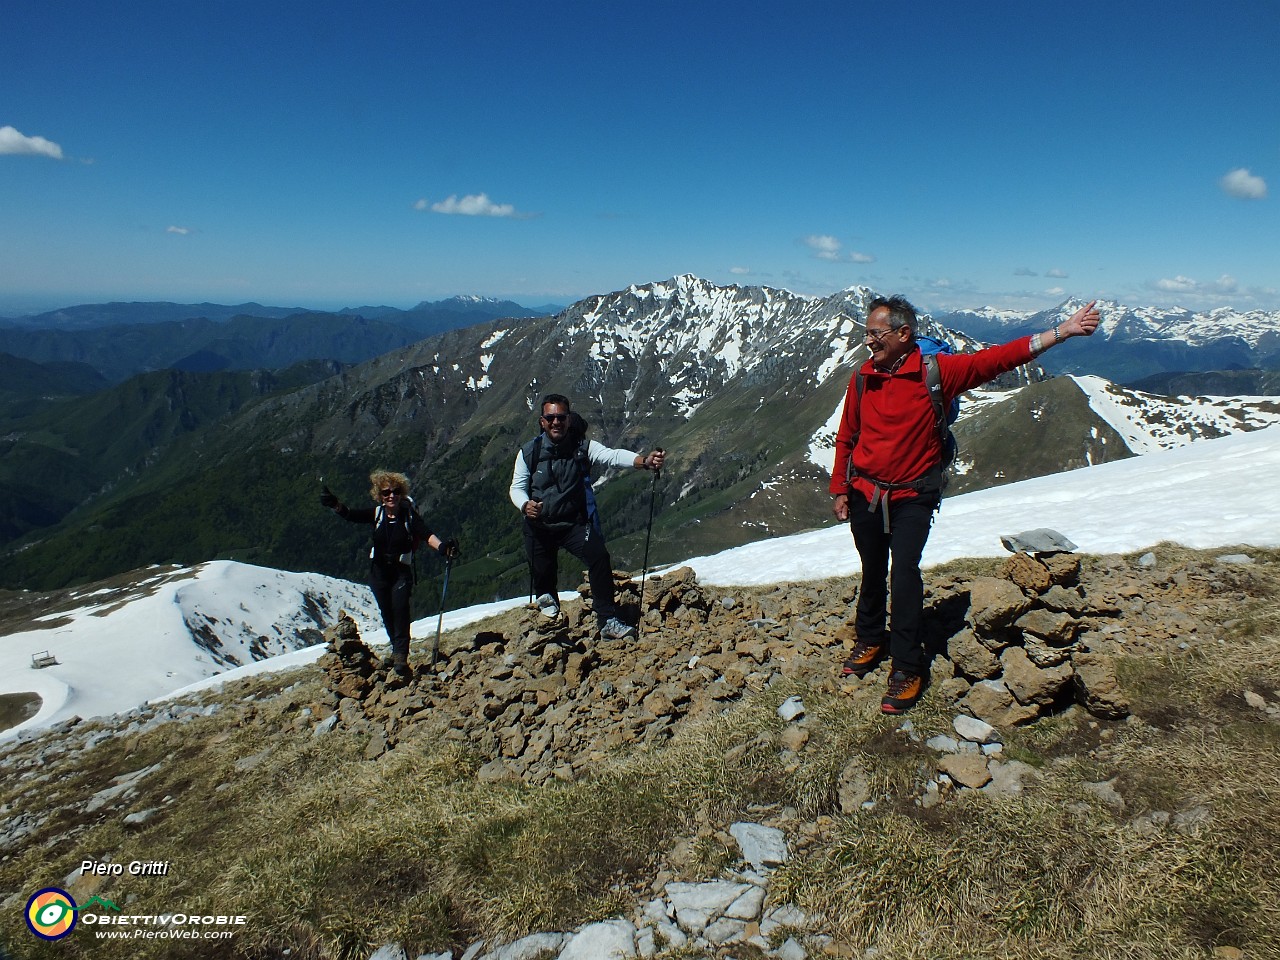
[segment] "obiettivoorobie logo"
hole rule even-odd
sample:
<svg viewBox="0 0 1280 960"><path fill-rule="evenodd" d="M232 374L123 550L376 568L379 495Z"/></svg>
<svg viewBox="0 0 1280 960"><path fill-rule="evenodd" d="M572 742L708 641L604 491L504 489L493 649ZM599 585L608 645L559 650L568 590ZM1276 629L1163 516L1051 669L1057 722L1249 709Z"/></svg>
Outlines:
<svg viewBox="0 0 1280 960"><path fill-rule="evenodd" d="M59 940L70 934L76 925L78 908L73 898L64 890L54 887L41 889L28 900L25 916L26 922L32 933L43 939L51 941Z"/></svg>
<svg viewBox="0 0 1280 960"><path fill-rule="evenodd" d="M122 914L118 905L112 900L94 895L80 907L67 891L53 886L40 890L28 900L25 918L30 931L42 940L55 941L68 936L78 925L98 929L97 936L115 939L228 939L248 923L248 916L179 912L168 912L153 914Z"/></svg>

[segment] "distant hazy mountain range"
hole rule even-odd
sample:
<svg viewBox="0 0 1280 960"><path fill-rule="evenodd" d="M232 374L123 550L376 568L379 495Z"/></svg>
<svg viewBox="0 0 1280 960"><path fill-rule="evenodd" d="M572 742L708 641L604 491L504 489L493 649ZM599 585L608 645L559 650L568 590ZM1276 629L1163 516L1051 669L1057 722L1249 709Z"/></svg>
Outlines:
<svg viewBox="0 0 1280 960"><path fill-rule="evenodd" d="M2 496L0 586L50 587L85 581L151 563L232 559L361 580L367 563L367 534L317 507L321 479L350 503L366 502L367 473L377 465L405 471L431 527L462 538L464 557L451 576L449 606L521 593L528 587L517 516L506 495L517 448L536 433L536 400L547 391L566 392L605 444L640 450L662 445L670 455L661 477L631 471L602 481L597 494L616 566L639 568L653 500L652 564L831 523L827 490L835 420L852 370L867 357L861 338L870 289L858 287L819 299L765 287L720 287L690 275L583 299L551 318L495 317L396 347L355 365L338 356L269 374L169 369L135 377L77 399L18 393L0 406L0 484ZM1114 385L1106 375L1052 378L1030 366L967 398L956 429L961 451L952 490L960 492L1275 423L1280 412L1274 399L1162 398ZM1084 347L1099 356L1126 342L1140 356L1139 325L1114 322L1123 308L1105 307L1106 329L1091 342L1075 340L1045 355L1068 363ZM926 331L949 337L961 351L1071 312L1070 302L1058 311L972 332L926 319ZM1275 329L1231 335L1261 357L1272 357ZM1184 342L1185 356L1216 355L1214 345ZM285 356L289 343L276 341L259 356ZM566 560L563 584L575 586L580 572ZM430 590L419 590L420 614L433 603ZM422 574L437 572L437 560L425 559ZM305 335L285 325L281 338Z"/></svg>
<svg viewBox="0 0 1280 960"><path fill-rule="evenodd" d="M474 297L457 297L433 303L425 301L406 311L386 306L349 308L337 313L251 304L228 306L214 304L118 303L74 306L33 316L0 321L0 351L40 363L85 363L114 383L136 374L162 369L202 372L225 370L278 369L311 359L356 363L438 333L495 318L524 318L545 315L512 302Z"/></svg>

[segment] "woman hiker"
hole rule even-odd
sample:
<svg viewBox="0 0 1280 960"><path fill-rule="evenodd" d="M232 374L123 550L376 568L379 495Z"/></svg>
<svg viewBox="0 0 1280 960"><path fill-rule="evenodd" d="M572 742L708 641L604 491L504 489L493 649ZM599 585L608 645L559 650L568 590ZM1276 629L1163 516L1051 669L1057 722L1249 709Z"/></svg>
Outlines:
<svg viewBox="0 0 1280 960"><path fill-rule="evenodd" d="M370 524L372 528L370 586L377 602L392 649L394 671L401 676L409 676L410 602L414 580L413 553L415 546L424 542L450 561L459 555L458 541L454 538L443 541L430 531L408 495L408 481L403 474L376 469L370 476L370 494L375 506L364 508L348 508L325 485L319 502L350 522Z"/></svg>

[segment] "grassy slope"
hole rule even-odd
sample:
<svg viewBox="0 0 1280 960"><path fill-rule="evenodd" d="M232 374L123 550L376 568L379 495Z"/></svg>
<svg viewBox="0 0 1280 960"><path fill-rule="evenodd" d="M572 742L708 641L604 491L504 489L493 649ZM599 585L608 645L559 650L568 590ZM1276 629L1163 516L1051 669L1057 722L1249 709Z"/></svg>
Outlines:
<svg viewBox="0 0 1280 960"><path fill-rule="evenodd" d="M400 940L413 950L456 949L480 935L506 939L613 915L643 898L659 866L679 880L711 878L733 858L716 829L768 806L793 807L795 859L774 876L772 896L826 917L824 928L856 956L870 945L891 957L1198 958L1223 945L1260 957L1280 952L1280 851L1274 826L1280 816L1280 723L1242 705L1240 690L1280 691L1280 553L1250 550L1260 563L1215 573L1216 591L1187 603L1164 652L1122 660L1122 678L1136 715L1125 723L1101 723L1074 711L1006 735L1008 755L1038 767L1043 781L1014 798L967 792L930 811L913 802L937 755L905 738L870 699L851 700L823 682L784 681L727 711L688 722L669 745L646 753L614 752L592 779L537 788L481 783L466 745L441 736L449 718L441 715L379 761L365 761L356 736L313 737L297 710L318 694L315 668L238 684L219 695L223 713L141 735L120 735L73 757L59 758L55 736L19 749L44 751L44 776L0 784L0 810L57 814L0 863L0 898L10 897L0 936L15 957L166 957L179 955L165 941L107 945L79 934L48 947L26 934L17 908L38 886L62 883L84 858L171 860L168 877L113 881L89 891L127 900L133 913L189 908L250 915L253 921L230 944L183 944L182 957L271 956L362 958L382 942ZM85 811L83 801L119 775L161 763L132 807L163 812L138 829ZM805 696L811 742L799 756L781 750L776 705L792 693ZM870 771L878 803L844 815L835 800L839 773L853 759ZM1165 589L1210 563L1200 555L1165 545L1158 550ZM1144 813L1201 809L1209 819L1197 828L1141 830L1134 825ZM1088 797L1080 784L1118 777L1128 808L1119 815ZM950 713L928 696L911 718L922 736L949 731Z"/></svg>

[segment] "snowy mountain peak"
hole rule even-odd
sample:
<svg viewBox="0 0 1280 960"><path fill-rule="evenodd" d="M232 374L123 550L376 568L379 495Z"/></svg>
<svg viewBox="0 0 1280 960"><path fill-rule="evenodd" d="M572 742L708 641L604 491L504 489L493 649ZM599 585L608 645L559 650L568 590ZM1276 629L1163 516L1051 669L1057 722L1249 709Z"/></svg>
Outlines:
<svg viewBox="0 0 1280 960"><path fill-rule="evenodd" d="M825 298L804 297L784 290L755 286L722 287L687 274L664 281L630 286L624 290L583 300L564 311L557 319L562 336L571 341L589 340L591 356L601 365L601 376L639 376L641 357L651 357L665 380L674 385L679 413L686 418L723 384L764 364L783 362L797 369L810 371L810 386L822 382L861 349L861 332L866 304L874 295L868 288L854 287Z"/></svg>

